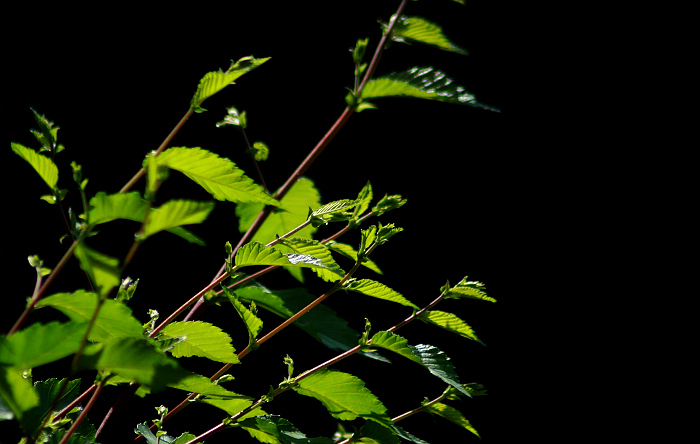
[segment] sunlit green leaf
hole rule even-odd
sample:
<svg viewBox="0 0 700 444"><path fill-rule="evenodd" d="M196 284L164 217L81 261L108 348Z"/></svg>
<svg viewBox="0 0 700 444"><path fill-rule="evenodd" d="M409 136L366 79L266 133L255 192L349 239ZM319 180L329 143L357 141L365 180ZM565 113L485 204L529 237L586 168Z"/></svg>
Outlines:
<svg viewBox="0 0 700 444"><path fill-rule="evenodd" d="M235 393L227 390L220 385L214 383L208 378L201 375L195 374L192 373L168 385L169 387L189 392L210 396L221 396L225 397L230 396L240 396Z"/></svg>
<svg viewBox="0 0 700 444"><path fill-rule="evenodd" d="M51 190L56 191L58 176L58 169L55 163L48 157L38 153L32 149L26 147L20 144L12 142L11 145L12 151L21 157L31 165L34 170L38 173Z"/></svg>
<svg viewBox="0 0 700 444"><path fill-rule="evenodd" d="M184 200L170 200L159 207L153 209L148 213L147 220L143 229L142 240L161 231L178 227L182 225L195 224L202 223L208 216L214 207L214 202L199 202Z"/></svg>
<svg viewBox="0 0 700 444"><path fill-rule="evenodd" d="M402 16L397 21L392 36L392 40L403 42L407 40L409 41L422 43L434 46L444 50L466 55L467 52L449 40L442 31L442 27L421 17Z"/></svg>
<svg viewBox="0 0 700 444"><path fill-rule="evenodd" d="M464 416L463 414L456 409L448 405L441 403L436 403L429 406L426 410L449 420L450 421L480 437L476 430Z"/></svg>
<svg viewBox="0 0 700 444"><path fill-rule="evenodd" d="M119 219L129 220L141 223L146 216L147 202L142 198L138 192L123 193L113 194L109 195L103 192L98 192L89 202L90 209L89 214L89 222L91 226L94 226ZM166 231L181 237L189 242L204 245L202 240L182 227L167 228Z"/></svg>
<svg viewBox="0 0 700 444"><path fill-rule="evenodd" d="M196 92L191 101L191 109L196 112L201 112L206 111L201 106L206 99L217 93L230 84L233 84L236 79L266 62L270 57L257 59L251 56L240 58L237 62L233 62L227 71L216 71L207 73L200 81Z"/></svg>
<svg viewBox="0 0 700 444"><path fill-rule="evenodd" d="M29 380L22 377L20 370L2 365L0 368L0 399L2 402L5 416L14 415L16 418L21 420L27 412L38 406L40 402L39 396ZM8 408L11 412L7 412Z"/></svg>
<svg viewBox="0 0 700 444"><path fill-rule="evenodd" d="M159 165L164 165L170 168L181 172L197 183L218 200L225 200L233 202L253 202L276 206L280 204L265 192L261 186L255 183L238 168L235 163L225 158L221 158L212 152L198 148L174 147L164 151L157 157Z"/></svg>
<svg viewBox="0 0 700 444"><path fill-rule="evenodd" d="M360 293L369 296L393 302L416 309L420 308L408 300L399 293L385 285L369 279L358 279L360 280L349 281L344 287L345 289Z"/></svg>
<svg viewBox="0 0 700 444"><path fill-rule="evenodd" d="M496 302L496 299L488 296L485 291L485 286L483 283L476 281L467 281L467 277L464 277L458 284L451 288L449 290L445 295L446 298L458 299L463 298L468 298L484 300L492 302Z"/></svg>
<svg viewBox="0 0 700 444"><path fill-rule="evenodd" d="M389 350L417 363L422 364L421 359L415 355L413 349L409 347L406 339L389 331L381 331L373 335L370 342L371 347L377 347Z"/></svg>
<svg viewBox="0 0 700 444"><path fill-rule="evenodd" d="M335 262L327 246L318 241L314 240L297 237L283 238L280 243L290 248L294 253L312 256L319 259L325 268L314 268L314 272L323 280L329 282L334 282L339 280L345 275L345 271Z"/></svg>
<svg viewBox="0 0 700 444"><path fill-rule="evenodd" d="M160 391L188 377L192 374L179 366L176 360L157 350L156 345L144 338L116 338L86 347L84 354L80 362L80 367L84 368L113 373L145 385L149 386L152 392Z"/></svg>
<svg viewBox="0 0 700 444"><path fill-rule="evenodd" d="M255 399L242 395L238 395L236 396L221 397L215 396L209 396L200 400L200 402L216 407L226 412L230 417L253 405ZM252 417L266 414L259 406L247 413L238 420L243 420Z"/></svg>
<svg viewBox="0 0 700 444"><path fill-rule="evenodd" d="M107 296L113 288L121 284L119 260L101 253L86 246L84 242L79 242L74 251L75 257L79 260L80 266L90 277L91 280L97 288L102 296Z"/></svg>
<svg viewBox="0 0 700 444"><path fill-rule="evenodd" d="M262 443L277 444L333 444L332 440L328 438L308 438L287 420L277 415L264 415L247 419L241 422L241 427L247 431L253 437Z"/></svg>
<svg viewBox="0 0 700 444"><path fill-rule="evenodd" d="M143 436L147 444L187 444L196 438L195 435L188 433L184 433L177 438L172 437L168 435L162 435L158 437L150 430L148 423L144 422L137 425L133 432L138 435Z"/></svg>
<svg viewBox="0 0 700 444"><path fill-rule="evenodd" d="M143 337L143 329L140 322L132 316L131 309L125 305L110 299L105 300L89 336L90 341L102 341L112 338ZM42 299L36 304L36 308L47 307L54 307L63 313L75 322L89 322L97 306L97 294L80 290L73 293L60 293Z"/></svg>
<svg viewBox="0 0 700 444"><path fill-rule="evenodd" d="M73 322L63 323L51 322L46 324L35 323L23 330L18 331L8 338L2 337L0 341L0 365L5 365L15 367L19 369L29 369L50 363L75 353L78 349L86 329L86 325Z"/></svg>
<svg viewBox="0 0 700 444"><path fill-rule="evenodd" d="M421 344L414 346L409 346L420 359L422 364L434 375L467 396L471 396L459 381L459 378L449 358L438 348L431 345Z"/></svg>
<svg viewBox="0 0 700 444"><path fill-rule="evenodd" d="M311 180L303 177L295 182L285 196L281 199L280 204L268 217L251 240L267 244L278 236L282 236L303 223L307 220L309 208L317 208L321 206L321 201L319 193ZM239 221L239 231L243 233L251 226L264 206L260 204L241 203L236 205L235 211ZM294 234L297 236L311 239L316 230L311 224ZM298 280L303 281L301 269L288 267L287 270ZM292 252L287 247L279 246L281 252Z"/></svg>
<svg viewBox="0 0 700 444"><path fill-rule="evenodd" d="M234 261L237 267L264 265L269 266L274 265L285 266L308 267L326 267L321 260L312 256L297 253L283 254L276 248L264 246L258 242L250 242L237 250Z"/></svg>
<svg viewBox="0 0 700 444"><path fill-rule="evenodd" d="M224 363L239 363L234 347L231 344L231 337L218 327L209 323L200 321L187 321L185 322L173 322L167 325L161 332L159 338L183 338L183 340L175 345L169 352L176 358L184 357L197 356Z"/></svg>
<svg viewBox="0 0 700 444"><path fill-rule="evenodd" d="M370 182L368 181L366 185L362 189L358 195L357 200L358 204L355 208L353 214L353 218L357 218L361 216L368 209L371 202L373 198L373 192L372 187Z"/></svg>
<svg viewBox="0 0 700 444"><path fill-rule="evenodd" d="M386 427L391 427L392 423L386 412L386 408L377 397L368 390L362 380L350 374L337 371L324 369L298 381L298 386L293 389L301 395L313 397L320 401L334 418L342 420L352 420L358 417L377 422Z"/></svg>
<svg viewBox="0 0 700 444"><path fill-rule="evenodd" d="M474 340L482 344L484 343L477 337L472 328L461 319L452 313L434 310L422 313L419 318L424 321L438 326L444 329L452 332L458 334L463 337Z"/></svg>
<svg viewBox="0 0 700 444"><path fill-rule="evenodd" d="M243 321L248 332L249 340L249 345L254 345L257 338L263 327L263 321L254 313L242 304L234 293L225 288L224 291L237 312Z"/></svg>
<svg viewBox="0 0 700 444"><path fill-rule="evenodd" d="M476 101L475 97L442 72L431 67L414 67L407 71L391 74L371 80L366 84L361 93L361 99L369 99L394 96L401 96L428 99L483 108L493 111L498 111L497 109L484 105Z"/></svg>

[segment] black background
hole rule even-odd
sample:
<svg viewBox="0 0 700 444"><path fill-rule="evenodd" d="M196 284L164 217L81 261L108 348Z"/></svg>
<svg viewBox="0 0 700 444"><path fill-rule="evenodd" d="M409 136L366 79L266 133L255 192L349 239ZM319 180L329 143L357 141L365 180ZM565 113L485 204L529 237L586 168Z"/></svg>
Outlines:
<svg viewBox="0 0 700 444"><path fill-rule="evenodd" d="M37 253L51 268L66 250L57 240L65 231L57 209L37 199L47 188L29 166L10 151L9 140L37 147L29 128L36 128L30 106L60 126L59 140L67 149L58 155L59 187L70 189L65 206L81 208L70 174L70 161L78 162L89 180L88 193L116 192L133 176L146 152L155 149L185 113L200 76L248 54L273 59L205 103L208 112L194 115L170 146L199 146L231 159L253 176L241 137L233 128L215 128L229 105L248 111L250 139L264 141L271 147L271 159L261 165L270 189L277 189L344 110L346 89L353 82L350 49L358 38L370 37L372 51L380 37L377 19L388 20L397 2L352 1L320 6L316 3L204 4L183 9L143 9L48 7L4 17L0 197L2 330L8 330L33 288L35 274L25 258ZM470 51L467 57L417 45L393 44L380 63L377 75L420 65L441 68L484 103L502 109L501 114L464 106L409 99L377 99L378 109L355 114L307 174L319 187L324 202L353 197L369 179L377 195L402 194L409 204L380 218L406 229L373 257L386 272L381 278L365 271L360 277L377 278L421 306L433 300L447 279L454 284L465 275L484 282L497 304L470 300L446 303L441 309L454 312L471 324L487 347L423 325L412 325L399 332L411 342L436 344L452 358L463 381L485 383L491 396L464 401L459 406L488 443L504 442L522 433L521 425L539 381L530 379L539 363L528 300L540 294L531 278L541 268L544 233L554 230L564 216L549 212L542 193L547 181L540 168L541 147L534 140L523 141L524 122L537 120L516 105L515 78L527 74L528 67L514 63L518 39L508 30L507 13L495 2L410 2L406 13L441 23L450 39ZM224 242L235 244L239 236L233 205L218 201L210 221L191 229L208 242L204 249L165 234L149 239L125 274L142 279L131 309L144 322L147 308L156 308L165 316L209 282L222 262ZM356 357L336 367L360 376L388 407L395 416L442 392L442 384L421 370L397 361L393 367ZM334 355L294 330L286 340L277 337L235 369L234 390L256 397L286 374L281 358L290 353L300 372ZM376 331L390 327L410 314L395 305L338 294L327 303L359 330L368 311ZM286 394L265 409L285 417L310 436L331 435L335 426L316 401ZM404 427L431 443L478 441L443 419L415 415ZM123 257L131 244L134 225L114 223L90 241L92 246L115 257ZM154 406L178 402L179 397L132 402L113 442L129 442L134 424L154 418ZM194 422L184 415L166 428L171 434L200 433L215 425L221 415L211 409L193 407ZM170 197L208 199L197 187L173 173L158 197L161 202ZM76 261L72 261L49 292L73 291L83 285ZM239 334L231 309L209 310L202 319ZM109 389L90 417L97 425L117 392ZM297 285L282 272L264 281L273 289ZM206 441L214 443L244 437L231 430ZM307 273L309 287L318 294L328 287ZM193 369L209 375L219 368L192 362ZM36 369L36 380L54 375L47 369ZM355 245L360 237L351 233L341 240ZM322 228L317 238L334 232L336 227ZM38 312L35 319L49 319L50 315ZM267 317L266 330L277 320Z"/></svg>

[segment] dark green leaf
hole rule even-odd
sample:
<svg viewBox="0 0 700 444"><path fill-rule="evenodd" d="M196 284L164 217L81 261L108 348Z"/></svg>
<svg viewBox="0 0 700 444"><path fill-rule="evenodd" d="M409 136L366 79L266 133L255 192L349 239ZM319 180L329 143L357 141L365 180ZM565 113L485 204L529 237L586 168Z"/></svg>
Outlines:
<svg viewBox="0 0 700 444"><path fill-rule="evenodd" d="M468 392L459 381L458 376L449 358L438 348L431 345L420 344L415 346L409 346L420 359L422 363L431 373L439 378L465 395L470 396Z"/></svg>
<svg viewBox="0 0 700 444"><path fill-rule="evenodd" d="M463 428L473 433L478 437L480 437L476 430L464 416L463 414L456 409L448 405L441 403L437 403L429 406L426 410L445 418Z"/></svg>
<svg viewBox="0 0 700 444"><path fill-rule="evenodd" d="M256 341L258 336L262 330L263 326L263 321L254 313L242 304L234 293L225 288L224 291L237 312L243 321L247 329L249 338L248 345L252 346Z"/></svg>
<svg viewBox="0 0 700 444"><path fill-rule="evenodd" d="M369 81L362 90L361 95L362 100L385 97L398 96L421 98L477 107L499 112L495 109L477 102L475 97L460 86L442 72L431 67L414 67L407 71L392 74Z"/></svg>
<svg viewBox="0 0 700 444"><path fill-rule="evenodd" d="M149 425L145 422L144 422L137 425L133 432L144 437L147 444L186 444L196 438L196 436L189 433L185 433L176 438L166 435L158 437L151 431Z"/></svg>
<svg viewBox="0 0 700 444"><path fill-rule="evenodd" d="M50 409L57 397L60 396L53 408L53 412L58 412L71 403L80 393L80 379L68 381L52 378L45 381L40 381L34 384L35 389L40 399L38 406L34 408L26 414L22 421L22 425L23 429L33 436L41 424L44 418L50 413ZM66 384L65 389L60 388L65 381Z"/></svg>
<svg viewBox="0 0 700 444"><path fill-rule="evenodd" d="M392 428L400 438L415 444L430 444L422 439L416 437L408 432L395 424L392 427Z"/></svg>
<svg viewBox="0 0 700 444"><path fill-rule="evenodd" d="M345 244L333 241L326 244L330 249L339 253L355 261L359 260L358 259L358 253L352 246ZM362 261L362 265L375 272L379 274L383 274L381 270L374 261L368 258Z"/></svg>
<svg viewBox="0 0 700 444"><path fill-rule="evenodd" d="M352 442L356 442L364 444L399 444L399 439L394 429L395 426L387 427L378 424L374 422L367 421L362 426L358 432L353 437Z"/></svg>
<svg viewBox="0 0 700 444"><path fill-rule="evenodd" d="M251 436L264 443L277 444L333 444L332 440L328 438L308 438L287 420L277 415L264 415L247 419L241 422L241 427L248 431Z"/></svg>

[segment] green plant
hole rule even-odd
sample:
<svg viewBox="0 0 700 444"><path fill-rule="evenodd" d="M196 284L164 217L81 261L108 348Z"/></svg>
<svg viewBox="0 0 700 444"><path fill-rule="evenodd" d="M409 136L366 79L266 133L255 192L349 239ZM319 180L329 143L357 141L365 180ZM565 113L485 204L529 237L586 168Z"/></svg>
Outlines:
<svg viewBox="0 0 700 444"><path fill-rule="evenodd" d="M371 260L375 249L391 249L384 244L403 230L377 218L404 205L405 199L395 194L376 199L369 183L354 195L322 205L314 184L302 175L353 113L373 108L375 99L399 95L479 106L473 97L434 68L420 68L374 78L373 73L388 40L414 40L459 53L464 51L448 41L439 28L419 18L403 18L404 1L395 15L401 18L384 25L384 36L372 58L364 57L369 41L359 40L352 52L356 78L346 98L347 108L309 156L275 193L269 193L260 174L257 185L230 161L202 148L169 147L171 139L194 113L201 112L204 101L240 76L266 63L267 58L242 57L226 71L204 75L185 116L159 148L145 157L142 170L117 193L90 193L80 165L72 163L74 203L81 213L65 208L67 232L65 256L50 271L36 255L28 259L36 271L36 289L24 313L12 324L0 350L0 386L6 419L15 418L30 440L57 442L94 442L95 429L84 419L106 386L119 385L122 400L136 393L149 405L159 404L158 392L183 391L188 401L169 409L158 407L154 423L128 424L149 442L199 442L226 428L241 428L262 442L331 442L330 437L307 439L284 418L263 412L269 402L288 391L318 399L335 419L356 422L354 435L339 429L340 441L397 442L399 438L421 443L395 423L413 414L426 411L443 416L473 431L466 419L445 401L484 393L478 384L462 384L446 356L432 345L411 345L394 331L418 319L478 341L471 328L454 314L432 309L442 300L468 298L488 300L481 283L465 280L442 287L433 301L421 308L396 291L368 277L380 268ZM130 280L125 272L147 239L165 230L195 244L203 241L182 225L203 223L213 210L214 203L179 199L159 200L162 186L175 170L188 176L218 200L234 202L242 236L235 247L227 243L223 264L213 281L162 320L155 304L145 325L127 306L140 280ZM364 387L363 381L347 373L327 368L358 352L371 359L385 359L379 352L415 362L446 383L447 389L432 400L390 419L382 402ZM284 359L288 375L280 382L266 371L259 377L276 386L265 392L235 394L227 370L293 323L338 354L298 373L291 358ZM39 152L16 143L11 148L37 171L52 191L42 198L63 210L67 191L58 187L58 169L54 160L63 148L57 142L57 128L41 114L34 112L39 129L34 132L40 145ZM320 303L340 290L375 297L405 307L406 315L368 312L367 318L390 326L377 331L368 321L359 339L340 317ZM89 247L99 227L121 218L139 223L136 238L121 261ZM169 438L164 431L170 418L194 402L223 410L224 421L212 420L206 433ZM195 320L211 305L238 315L245 326L246 346L236 354L229 334L211 323ZM264 275L282 266L299 281L304 267L314 272L327 287L317 298L304 289L269 290L277 282ZM86 275L87 288L49 295L48 288L74 255ZM247 142L247 115L230 107L220 124L241 130L255 165L269 154L264 144ZM31 369L64 359L71 360L67 376L31 383ZM210 379L188 370L190 355L225 364ZM28 324L28 315L40 307L56 308L71 320ZM262 310L286 319L273 329L262 328ZM321 240L311 240L319 227L331 232ZM113 412L125 409L123 401L114 401ZM131 191L143 176L143 192ZM107 442L110 437L97 433L96 442ZM78 375L84 380L95 378L94 384L81 384ZM350 258L348 265L340 266L342 255Z"/></svg>

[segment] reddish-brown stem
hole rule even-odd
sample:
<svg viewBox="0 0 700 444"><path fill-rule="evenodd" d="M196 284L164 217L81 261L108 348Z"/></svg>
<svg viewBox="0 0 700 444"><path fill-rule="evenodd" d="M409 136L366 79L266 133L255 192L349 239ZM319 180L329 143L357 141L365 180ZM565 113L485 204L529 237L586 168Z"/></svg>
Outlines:
<svg viewBox="0 0 700 444"><path fill-rule="evenodd" d="M80 395L74 399L71 403L59 412L54 416L54 421L59 419L64 416L68 413L75 407L79 404L97 388L97 385L94 384L86 390Z"/></svg>
<svg viewBox="0 0 700 444"><path fill-rule="evenodd" d="M59 444L65 444L77 428L82 422L87 415L90 410L99 396L105 384L107 379L105 377L96 388L92 396L88 402L83 410L73 423L69 429L63 437Z"/></svg>
<svg viewBox="0 0 700 444"><path fill-rule="evenodd" d="M155 156L159 155L169 144L185 123L193 114L193 110L190 108L188 111L178 123L171 131L164 141L161 144L157 150L152 154ZM124 193L128 191L139 179L145 175L145 169L141 168L124 186L120 191L120 193Z"/></svg>

